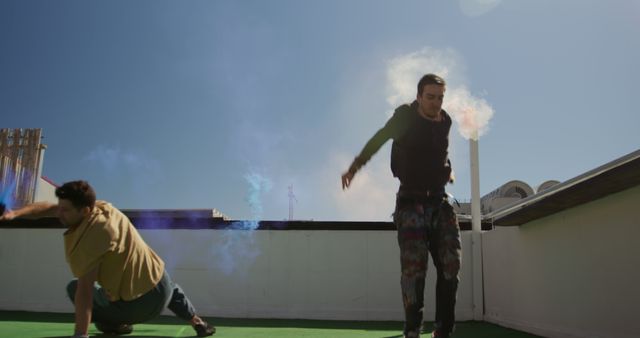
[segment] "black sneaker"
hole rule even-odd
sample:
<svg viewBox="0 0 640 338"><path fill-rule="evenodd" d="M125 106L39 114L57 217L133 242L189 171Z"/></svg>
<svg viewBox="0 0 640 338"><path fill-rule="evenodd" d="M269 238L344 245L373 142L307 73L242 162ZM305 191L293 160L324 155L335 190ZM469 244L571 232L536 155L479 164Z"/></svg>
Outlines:
<svg viewBox="0 0 640 338"><path fill-rule="evenodd" d="M95 322L94 324L98 330L106 334L123 335L132 333L133 329L133 325L127 324L109 324L105 323Z"/></svg>
<svg viewBox="0 0 640 338"><path fill-rule="evenodd" d="M215 327L214 327L209 324L205 322L202 323L204 324L198 324L194 326L193 327L196 332L198 337L205 337L213 335L216 331Z"/></svg>

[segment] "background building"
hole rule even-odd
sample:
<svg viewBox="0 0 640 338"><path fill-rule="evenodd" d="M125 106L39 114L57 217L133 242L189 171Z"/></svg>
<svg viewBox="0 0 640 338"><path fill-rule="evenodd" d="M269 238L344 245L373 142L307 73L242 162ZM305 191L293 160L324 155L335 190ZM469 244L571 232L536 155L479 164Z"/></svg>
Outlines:
<svg viewBox="0 0 640 338"><path fill-rule="evenodd" d="M560 183L559 181L553 180L547 180L534 189L528 183L518 180L513 180L504 184L481 197L481 213L484 215L518 202L524 199L546 190ZM453 206L457 213L463 218L471 215L471 202L463 202L455 203L454 201Z"/></svg>
<svg viewBox="0 0 640 338"><path fill-rule="evenodd" d="M50 180L42 176L44 153L47 146L41 143L42 133L41 129L5 129L0 129L0 197L3 203L10 207L14 208L37 201L55 201L55 184Z"/></svg>

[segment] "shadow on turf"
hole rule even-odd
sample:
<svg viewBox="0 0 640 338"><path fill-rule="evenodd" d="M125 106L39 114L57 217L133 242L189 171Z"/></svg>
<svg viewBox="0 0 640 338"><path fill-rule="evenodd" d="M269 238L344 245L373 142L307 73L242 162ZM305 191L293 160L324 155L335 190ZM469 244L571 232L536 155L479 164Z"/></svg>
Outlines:
<svg viewBox="0 0 640 338"><path fill-rule="evenodd" d="M144 335L146 336L131 335L127 335L123 337L130 338L175 338L175 337L171 335L167 336L152 336ZM92 335L91 337L101 338L102 337L106 338L108 337L112 338L117 336L111 335ZM44 338L70 338L68 337L70 336L67 335L63 336L51 336L41 337ZM404 336L402 335L393 335L395 336L380 337L383 338L401 338ZM192 336L195 337L197 336Z"/></svg>
<svg viewBox="0 0 640 338"><path fill-rule="evenodd" d="M153 336L143 335L145 336L135 335L126 335L121 337L132 338L175 338L175 336L171 335ZM97 335L91 335L91 337L101 338L102 337L106 338L109 337L109 338L120 337L120 336L101 334ZM67 335L63 336L53 336L41 337L44 338L70 338L68 337L70 336ZM197 336L192 336L195 337Z"/></svg>
<svg viewBox="0 0 640 338"><path fill-rule="evenodd" d="M238 327L246 327L281 328L285 327L290 328L333 329L346 329L395 330L402 330L402 322L384 321L372 321L374 322L358 321L323 320L271 319L246 319L205 317L204 319L215 326ZM44 322L74 323L74 313L57 313L14 311L0 311L0 321ZM147 324L156 324L185 325L184 321L172 316L160 316L146 323Z"/></svg>
<svg viewBox="0 0 640 338"><path fill-rule="evenodd" d="M127 335L122 337L131 338L176 338L172 335L154 336L143 335L145 336L135 335ZM118 337L116 336L103 334L105 335L91 335L91 337L102 338L109 338ZM41 337L44 338L70 338L68 337L70 336L67 335L63 336L51 336ZM393 335L395 336L391 336L381 337L382 338L401 338L404 336L402 335ZM192 336L195 337L197 336Z"/></svg>

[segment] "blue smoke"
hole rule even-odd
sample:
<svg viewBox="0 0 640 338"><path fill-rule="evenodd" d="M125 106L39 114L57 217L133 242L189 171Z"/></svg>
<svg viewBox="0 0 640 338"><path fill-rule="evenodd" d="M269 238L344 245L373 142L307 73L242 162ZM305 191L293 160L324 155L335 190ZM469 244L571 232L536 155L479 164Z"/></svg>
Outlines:
<svg viewBox="0 0 640 338"><path fill-rule="evenodd" d="M249 186L247 200L249 204L251 213L252 219L256 220L261 218L263 210L261 195L270 191L273 185L271 180L259 174L255 173L251 173L244 176Z"/></svg>
<svg viewBox="0 0 640 338"><path fill-rule="evenodd" d="M254 236L254 232L259 226L259 222L262 216L263 208L262 199L264 194L270 191L273 185L270 179L257 173L250 173L244 176L248 186L247 196L246 200L249 205L251 213L251 220L235 221L231 223L228 230L223 230L221 245L215 248L214 252L218 266L225 274L229 275L242 265L248 265L256 259L260 254L260 250L256 243Z"/></svg>
<svg viewBox="0 0 640 338"><path fill-rule="evenodd" d="M6 210L11 209L15 206L15 198L14 193L15 195L16 181L10 178L6 184L0 184L0 202L5 205Z"/></svg>
<svg viewBox="0 0 640 338"><path fill-rule="evenodd" d="M195 257L190 257L176 245L175 238L171 230L175 220L173 216L161 211L155 210L141 210L136 213L134 224L137 229L154 229L155 231L146 232L143 236L147 241L155 243L152 247L156 245L166 250L170 254L162 255L166 270L173 273L178 266L184 262L192 261ZM183 225L188 226L200 223L203 217L202 212L185 210L179 210L179 216ZM203 256L204 261L198 262L203 265L206 265L209 258Z"/></svg>

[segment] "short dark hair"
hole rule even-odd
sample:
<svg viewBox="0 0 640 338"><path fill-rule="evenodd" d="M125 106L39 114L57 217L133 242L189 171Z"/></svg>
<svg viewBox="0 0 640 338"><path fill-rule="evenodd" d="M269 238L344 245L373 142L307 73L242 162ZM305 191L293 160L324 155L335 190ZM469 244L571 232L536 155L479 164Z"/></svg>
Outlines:
<svg viewBox="0 0 640 338"><path fill-rule="evenodd" d="M430 73L423 76L418 83L417 88L418 97L419 96L421 96L424 88L424 86L431 84L446 86L446 83L444 79L437 75Z"/></svg>
<svg viewBox="0 0 640 338"><path fill-rule="evenodd" d="M94 190L87 181L79 180L65 183L56 189L55 194L59 199L65 199L70 201L74 207L79 209L86 207L93 209L96 199L96 195Z"/></svg>

